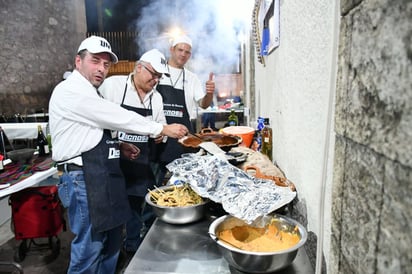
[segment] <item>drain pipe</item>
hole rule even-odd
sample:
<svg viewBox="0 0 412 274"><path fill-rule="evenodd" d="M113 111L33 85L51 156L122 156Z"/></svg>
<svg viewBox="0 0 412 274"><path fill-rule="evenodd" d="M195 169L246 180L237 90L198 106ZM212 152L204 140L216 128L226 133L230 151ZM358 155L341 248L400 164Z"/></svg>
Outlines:
<svg viewBox="0 0 412 274"><path fill-rule="evenodd" d="M324 212L327 174L328 166L330 138L331 136L333 113L333 105L335 96L336 82L338 51L339 29L340 18L339 13L340 1L335 1L334 12L334 18L335 18L333 34L333 44L332 61L330 75L330 85L329 89L330 91L328 101L328 108L326 125L325 134L325 140L323 160L322 174L321 191L320 199L319 216L319 234L317 238L316 267L315 270L315 274L319 274L322 272L323 252L324 228Z"/></svg>

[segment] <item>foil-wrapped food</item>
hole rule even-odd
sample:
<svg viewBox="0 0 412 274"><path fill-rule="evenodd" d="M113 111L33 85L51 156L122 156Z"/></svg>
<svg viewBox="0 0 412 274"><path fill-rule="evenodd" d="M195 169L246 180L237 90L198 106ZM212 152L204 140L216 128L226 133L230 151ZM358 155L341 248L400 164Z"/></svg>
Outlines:
<svg viewBox="0 0 412 274"><path fill-rule="evenodd" d="M185 182L189 184L200 196L221 204L226 212L248 223L251 223L260 217L264 216L276 210L289 203L296 197L296 193L289 188L278 186L271 180L255 178L244 171L232 165L225 159L216 155L200 155L192 153L188 153L167 165L168 170L173 173L173 177Z"/></svg>

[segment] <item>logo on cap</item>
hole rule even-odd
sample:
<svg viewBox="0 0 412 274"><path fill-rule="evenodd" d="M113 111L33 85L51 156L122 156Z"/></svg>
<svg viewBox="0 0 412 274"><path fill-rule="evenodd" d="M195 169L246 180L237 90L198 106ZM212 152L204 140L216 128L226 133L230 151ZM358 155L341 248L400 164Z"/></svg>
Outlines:
<svg viewBox="0 0 412 274"><path fill-rule="evenodd" d="M109 49L110 51L111 49L111 47L109 43L103 40L100 40L100 44L101 46Z"/></svg>

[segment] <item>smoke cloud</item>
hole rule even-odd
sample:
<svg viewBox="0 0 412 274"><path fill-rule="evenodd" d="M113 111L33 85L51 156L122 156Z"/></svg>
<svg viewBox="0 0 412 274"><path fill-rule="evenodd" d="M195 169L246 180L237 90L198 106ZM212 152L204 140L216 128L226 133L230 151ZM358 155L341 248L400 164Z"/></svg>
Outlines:
<svg viewBox="0 0 412 274"><path fill-rule="evenodd" d="M250 28L254 0L210 0L206 1L196 0L156 0L150 2L140 10L140 16L135 22L138 35L138 40L137 42L139 50L138 56L149 49L157 48L161 51L168 57L171 38L173 29L178 28L192 39L193 44L192 49L192 56L187 67L196 73L203 81L207 80L209 72L220 73L233 73L238 72L239 68L241 44L240 37L246 37Z"/></svg>

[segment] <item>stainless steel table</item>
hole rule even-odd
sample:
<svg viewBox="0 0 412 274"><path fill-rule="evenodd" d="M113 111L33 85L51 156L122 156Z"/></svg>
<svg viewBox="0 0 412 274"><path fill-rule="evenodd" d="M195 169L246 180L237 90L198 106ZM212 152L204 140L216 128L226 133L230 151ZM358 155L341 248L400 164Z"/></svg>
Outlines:
<svg viewBox="0 0 412 274"><path fill-rule="evenodd" d="M191 274L241 274L241 272L228 265L228 264L221 254L216 243L212 240L208 234L209 225L213 219L209 218L189 225L174 225L168 224L156 219L139 248L130 262L124 273L125 274L164 274L168 273ZM275 273L299 274L310 274L315 272L311 266L305 250L301 247L292 265Z"/></svg>

